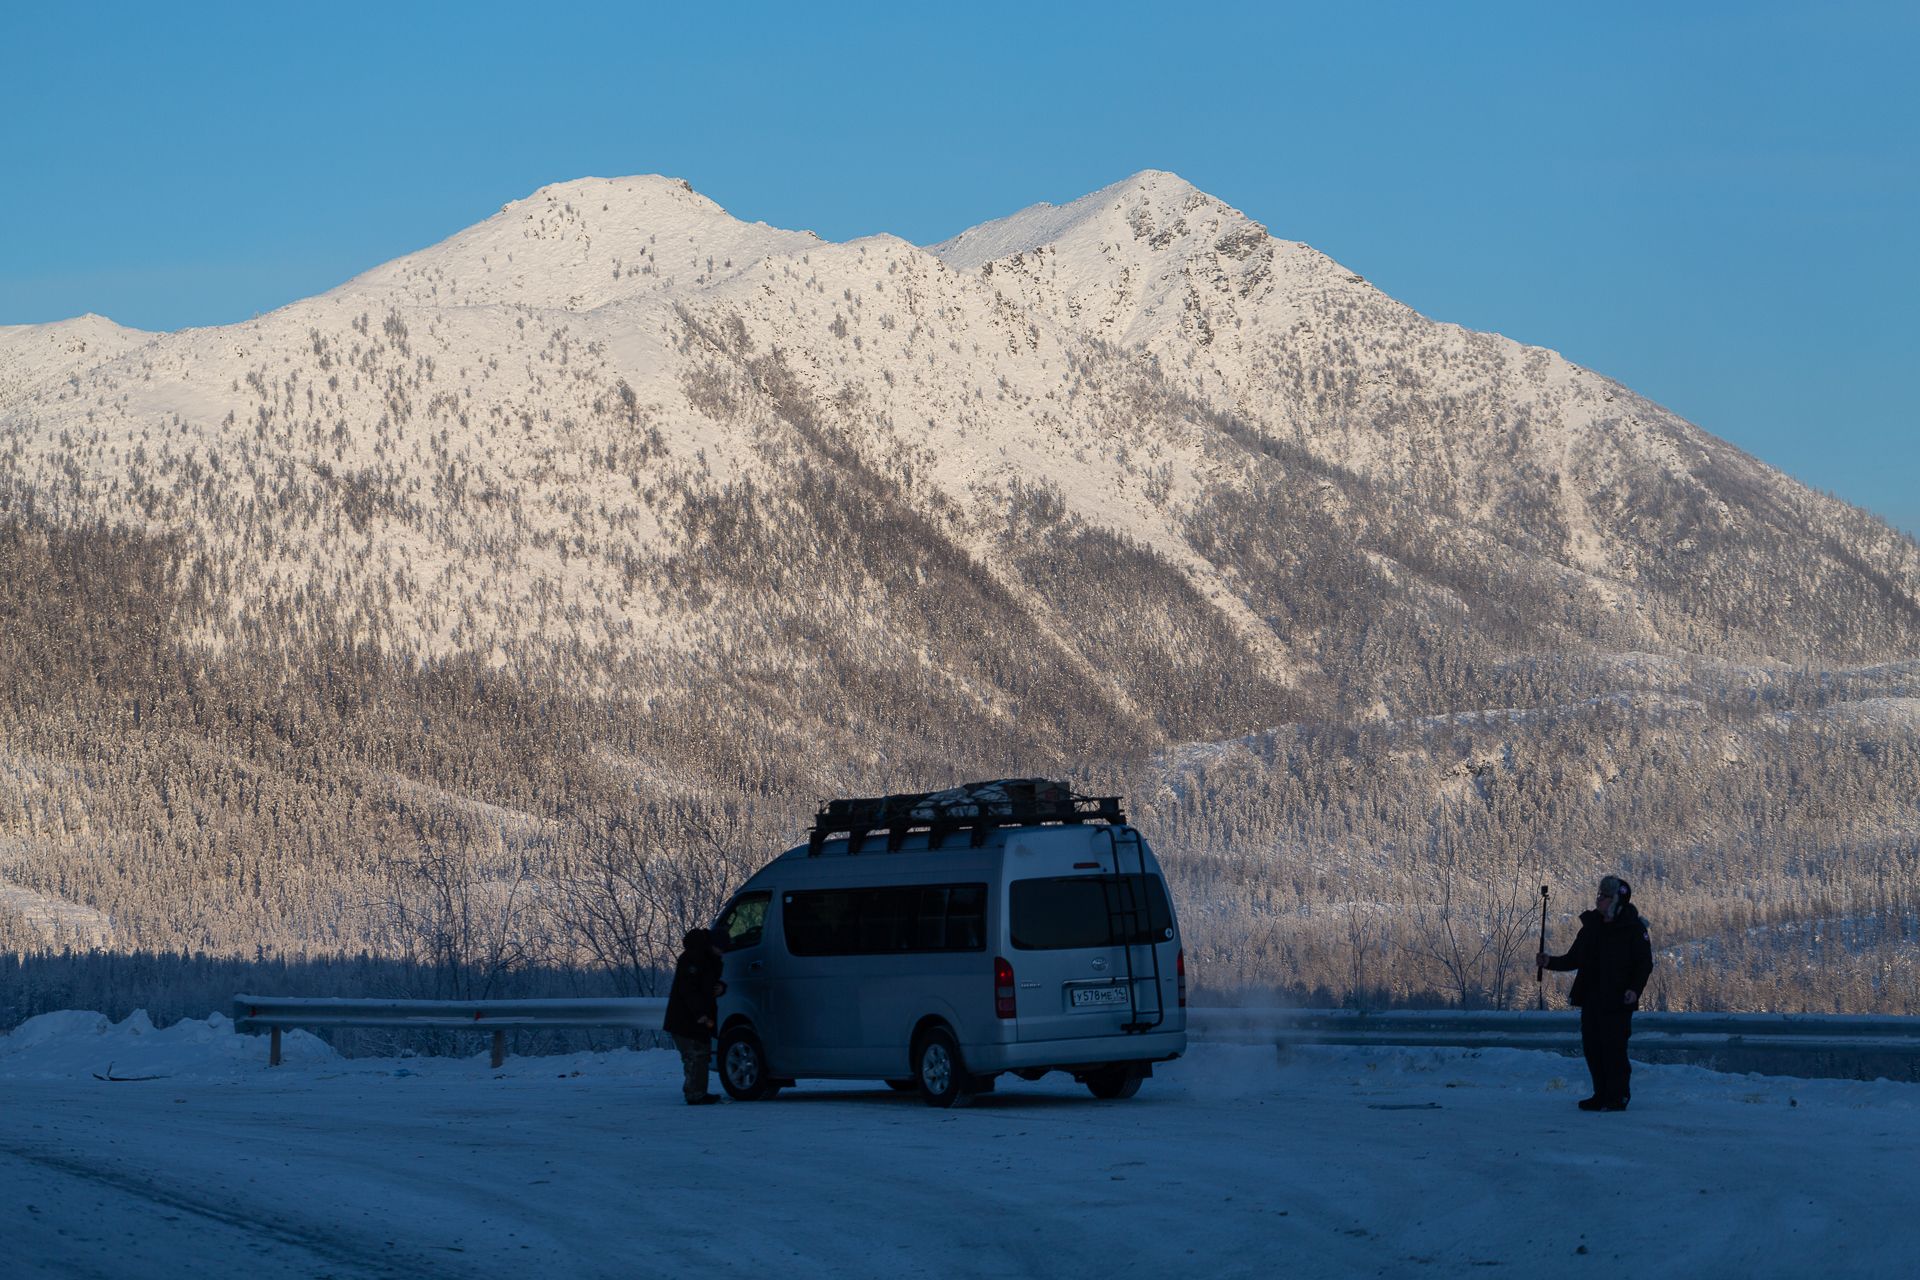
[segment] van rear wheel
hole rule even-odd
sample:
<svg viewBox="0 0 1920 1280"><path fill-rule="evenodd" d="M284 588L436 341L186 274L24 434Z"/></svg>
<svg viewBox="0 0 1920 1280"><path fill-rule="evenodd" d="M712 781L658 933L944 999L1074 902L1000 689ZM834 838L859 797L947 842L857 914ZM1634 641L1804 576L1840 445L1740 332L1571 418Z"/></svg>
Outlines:
<svg viewBox="0 0 1920 1280"><path fill-rule="evenodd" d="M764 1050L757 1036L749 1026L729 1027L720 1040L720 1075L723 1088L729 1096L740 1101L757 1101L771 1098L780 1090L781 1084L769 1077Z"/></svg>
<svg viewBox="0 0 1920 1280"><path fill-rule="evenodd" d="M915 1043L913 1053L915 1075L923 1100L932 1106L946 1108L967 1106L972 1100L975 1092L973 1079L966 1071L956 1039L946 1028L936 1026L922 1033Z"/></svg>
<svg viewBox="0 0 1920 1280"><path fill-rule="evenodd" d="M1105 1100L1112 1100L1132 1098L1138 1093L1145 1077L1144 1073L1134 1067L1117 1067L1090 1073L1084 1082L1094 1097Z"/></svg>

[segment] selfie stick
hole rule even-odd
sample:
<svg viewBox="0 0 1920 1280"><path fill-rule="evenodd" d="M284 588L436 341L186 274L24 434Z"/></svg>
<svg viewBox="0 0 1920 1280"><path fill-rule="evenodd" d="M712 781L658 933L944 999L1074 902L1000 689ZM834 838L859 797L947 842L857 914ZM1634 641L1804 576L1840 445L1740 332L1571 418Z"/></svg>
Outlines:
<svg viewBox="0 0 1920 1280"><path fill-rule="evenodd" d="M1539 954L1545 955L1546 919L1549 891L1548 886L1542 885L1541 890L1542 900ZM1545 1010L1543 979L1544 966L1536 966L1536 982L1539 986L1538 997L1538 1009Z"/></svg>

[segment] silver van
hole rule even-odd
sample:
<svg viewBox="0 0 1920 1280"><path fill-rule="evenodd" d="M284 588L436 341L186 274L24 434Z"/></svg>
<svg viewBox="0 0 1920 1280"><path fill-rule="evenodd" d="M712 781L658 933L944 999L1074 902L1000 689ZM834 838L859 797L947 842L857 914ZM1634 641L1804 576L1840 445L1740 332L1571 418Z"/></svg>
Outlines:
<svg viewBox="0 0 1920 1280"><path fill-rule="evenodd" d="M944 792L829 802L808 840L773 859L732 897L713 928L726 953L718 1032L722 1086L735 1100L764 1100L800 1078L877 1078L941 1107L963 1105L1008 1072L1029 1080L1064 1070L1101 1098L1131 1098L1157 1062L1177 1058L1186 1048L1184 951L1160 867L1142 835L1126 823L1117 798L1078 797L1061 784L1026 779L968 785Z"/></svg>

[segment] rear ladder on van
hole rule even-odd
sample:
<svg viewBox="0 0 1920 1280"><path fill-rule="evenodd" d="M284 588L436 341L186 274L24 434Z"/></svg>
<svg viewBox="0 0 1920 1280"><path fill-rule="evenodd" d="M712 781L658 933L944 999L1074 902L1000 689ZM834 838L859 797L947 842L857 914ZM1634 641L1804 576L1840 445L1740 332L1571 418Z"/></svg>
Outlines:
<svg viewBox="0 0 1920 1280"><path fill-rule="evenodd" d="M1142 901L1144 880L1148 874L1144 842L1138 832L1129 827L1104 829L1109 838L1114 866L1114 879L1105 887L1110 936L1125 940L1123 951L1130 1017L1120 1030L1133 1035L1157 1029L1165 1020L1164 996L1157 941L1150 939L1145 945L1149 955L1154 1001L1150 1007L1142 1008L1138 979L1147 975L1136 970L1134 959L1137 939L1147 932L1152 918L1146 902ZM1130 846L1137 865L1130 871L1123 863L1122 845Z"/></svg>

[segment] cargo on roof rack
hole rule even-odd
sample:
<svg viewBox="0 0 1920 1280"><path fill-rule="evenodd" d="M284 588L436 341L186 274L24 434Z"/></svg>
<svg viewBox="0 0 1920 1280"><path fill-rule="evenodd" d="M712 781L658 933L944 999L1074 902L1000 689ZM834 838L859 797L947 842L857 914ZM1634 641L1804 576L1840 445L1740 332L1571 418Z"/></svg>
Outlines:
<svg viewBox="0 0 1920 1280"><path fill-rule="evenodd" d="M827 840L837 835L846 835L848 854L857 854L870 836L885 833L888 851L899 851L911 833L927 832L929 849L939 849L948 837L960 831L971 832L970 845L979 847L993 829L1004 827L1101 821L1117 827L1126 823L1119 797L1077 796L1067 784L1043 779L1005 779L965 784L942 791L828 800L820 809L809 837L808 856L820 856Z"/></svg>

